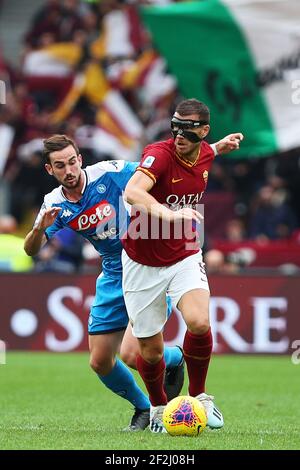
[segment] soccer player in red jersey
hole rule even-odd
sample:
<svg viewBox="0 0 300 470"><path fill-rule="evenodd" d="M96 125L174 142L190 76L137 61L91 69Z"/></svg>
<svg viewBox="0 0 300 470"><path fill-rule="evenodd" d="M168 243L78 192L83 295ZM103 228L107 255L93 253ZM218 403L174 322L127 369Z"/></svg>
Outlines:
<svg viewBox="0 0 300 470"><path fill-rule="evenodd" d="M208 427L217 428L223 427L223 416L214 404L213 397L205 393L205 382L212 350L212 337L209 320L209 288L195 227L203 219L198 209L202 195L206 188L208 176L215 154L210 145L203 140L209 132L210 113L206 105L195 99L191 99L180 102L171 121L173 139L148 145L144 150L141 162L136 172L128 182L125 192L125 197L132 206L131 221L126 235L123 240L124 248L122 257L123 269L123 290L128 313L133 329L133 334L139 339L140 353L137 358L137 368L147 388L151 404L150 421L151 432L165 432L162 421L162 413L167 400L163 385L165 366L163 355L163 339L162 332L166 319L166 293L170 296L174 305L179 309L187 326L183 347L189 380L189 394L198 398L205 407L208 419ZM239 148L239 143L243 138L243 134L237 133L230 136L233 148Z"/></svg>

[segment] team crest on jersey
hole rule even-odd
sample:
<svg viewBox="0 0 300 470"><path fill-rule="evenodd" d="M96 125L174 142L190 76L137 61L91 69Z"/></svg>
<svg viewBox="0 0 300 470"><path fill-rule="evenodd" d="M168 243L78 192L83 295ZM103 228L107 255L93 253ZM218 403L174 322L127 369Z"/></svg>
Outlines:
<svg viewBox="0 0 300 470"><path fill-rule="evenodd" d="M155 157L153 156L147 156L145 160L144 161L141 166L145 168L150 168L155 160Z"/></svg>
<svg viewBox="0 0 300 470"><path fill-rule="evenodd" d="M106 200L91 207L87 210L74 219L69 224L72 229L78 231L82 231L94 228L94 229L100 225L105 224L110 220L114 218L116 214L113 206Z"/></svg>
<svg viewBox="0 0 300 470"><path fill-rule="evenodd" d="M205 182L206 183L207 183L208 177L208 172L206 169L203 173L203 178Z"/></svg>
<svg viewBox="0 0 300 470"><path fill-rule="evenodd" d="M102 194L105 193L107 188L106 187L104 184L101 184L97 186L97 189L98 193Z"/></svg>

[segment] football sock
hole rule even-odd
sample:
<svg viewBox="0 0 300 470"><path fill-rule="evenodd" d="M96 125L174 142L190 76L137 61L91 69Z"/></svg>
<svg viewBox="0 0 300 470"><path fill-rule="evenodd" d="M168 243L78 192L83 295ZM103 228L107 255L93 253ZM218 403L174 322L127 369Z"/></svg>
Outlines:
<svg viewBox="0 0 300 470"><path fill-rule="evenodd" d="M97 374L102 383L113 392L118 395L122 397L132 403L135 407L140 409L145 410L150 408L150 403L148 398L138 386L135 381L132 373L125 365L121 360L117 359L116 358L116 362L111 372L105 376L101 376Z"/></svg>
<svg viewBox="0 0 300 470"><path fill-rule="evenodd" d="M213 339L212 341L211 328L203 335L195 335L188 331L186 332L183 345L184 357L186 362L189 379L189 394L192 396L196 396L205 391L205 382L212 350Z"/></svg>
<svg viewBox="0 0 300 470"><path fill-rule="evenodd" d="M182 353L181 349L177 346L173 347L165 347L164 350L164 358L166 366L166 368L170 367L174 367L178 366L182 359L183 354Z"/></svg>
<svg viewBox="0 0 300 470"><path fill-rule="evenodd" d="M163 387L165 368L165 362L163 357L157 364L151 364L145 361L139 354L136 361L137 369L144 382L149 394L150 401L153 406L164 405L167 403L167 397Z"/></svg>

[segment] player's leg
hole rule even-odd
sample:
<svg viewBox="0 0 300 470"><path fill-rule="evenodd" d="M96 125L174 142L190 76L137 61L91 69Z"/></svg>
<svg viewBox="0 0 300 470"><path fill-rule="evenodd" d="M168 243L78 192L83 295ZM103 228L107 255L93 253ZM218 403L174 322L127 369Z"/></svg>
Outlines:
<svg viewBox="0 0 300 470"><path fill-rule="evenodd" d="M184 339L183 347L189 376L189 395L194 396L205 391L205 385L207 373L212 351L212 338L209 321L208 307L209 305L209 291L199 288L187 292L182 296L178 303L178 308L182 314L184 320L187 326L187 330Z"/></svg>
<svg viewBox="0 0 300 470"><path fill-rule="evenodd" d="M165 405L167 402L167 397L164 388L164 383L165 363L163 355L164 347L163 340L163 336L161 332L149 337L138 338L139 347L139 351L136 358L136 365L148 391L150 400L152 406ZM145 333L141 333L143 336L147 334L146 329Z"/></svg>
<svg viewBox="0 0 300 470"><path fill-rule="evenodd" d="M92 335L89 336L90 357L90 364L92 368L96 373L101 382L115 394L129 401L135 407L136 411L145 411L145 413L139 413L139 427L136 423L136 429L130 429L132 430L145 429L149 423L149 409L150 407L149 400L136 383L132 373L125 365L122 361L115 357L120 345L124 332L115 332L106 334Z"/></svg>
<svg viewBox="0 0 300 470"><path fill-rule="evenodd" d="M123 250L122 258L123 270L123 289L127 310L133 329L133 335L138 338L140 353L137 357L137 368L143 380L148 391L151 405L150 416L150 430L154 432L165 432L162 421L162 411L167 402L167 398L164 388L165 363L163 355L163 338L162 331L167 319L166 308L166 292L167 282L159 275L161 270L156 268L142 265L131 260Z"/></svg>
<svg viewBox="0 0 300 470"><path fill-rule="evenodd" d="M136 370L136 359L139 352L139 344L137 338L134 337L132 333L132 328L129 322L128 324L123 337L120 349L120 357L125 364L131 368Z"/></svg>
<svg viewBox="0 0 300 470"><path fill-rule="evenodd" d="M180 311L187 326L187 331L185 335L183 346L185 360L187 365L189 380L189 391L190 395L195 396L205 405L208 417L208 426L218 428L223 426L223 418L219 410L215 407L211 398L205 392L205 385L208 368L212 351L212 337L209 320L209 288L203 264L199 263L200 258L198 254L186 259L178 265L176 274L172 280L170 287L170 294L173 301L177 306Z"/></svg>
<svg viewBox="0 0 300 470"><path fill-rule="evenodd" d="M177 396L178 396L182 388L184 381L184 360L182 351L179 346L169 347L164 346L164 357L166 368L164 387L167 395L168 401ZM130 324L128 324L122 342L120 352L120 357L130 368L136 369L136 359L139 352L139 346L137 338L134 337L132 333L132 328Z"/></svg>
<svg viewBox="0 0 300 470"><path fill-rule="evenodd" d="M139 338L140 353L137 357L137 367L148 391L151 404L150 413L150 431L156 433L162 433L166 431L163 425L162 417L164 408L167 403L167 396L164 389L164 379L166 367L163 354L164 347L162 331L153 336L147 337Z"/></svg>
<svg viewBox="0 0 300 470"><path fill-rule="evenodd" d="M136 369L136 359L139 352L139 344L137 338L134 337L132 333L132 328L129 323L124 334L120 350L120 357L130 368ZM182 364L183 354L181 348L178 346L164 346L164 357L167 368L176 368L181 362Z"/></svg>
<svg viewBox="0 0 300 470"><path fill-rule="evenodd" d="M110 374L115 365L116 361L116 355L124 333L124 329L123 331L112 332L104 334L99 333L97 334L89 335L90 364L91 367L97 375L102 376L106 376Z"/></svg>
<svg viewBox="0 0 300 470"><path fill-rule="evenodd" d="M164 387L169 401L178 396L182 389L184 382L184 366L185 362L182 349L179 345L172 347L164 347L164 356L166 367ZM173 311L171 299L167 295L167 315L168 321Z"/></svg>
<svg viewBox="0 0 300 470"><path fill-rule="evenodd" d="M124 332L127 326L128 319L123 297L121 278L112 278L102 275L97 280L96 294L94 303L92 307L89 319L89 341L91 357L90 362L91 366L98 376L102 383L114 393L128 400L135 408L135 427L131 426L129 430L133 431L145 429L149 423L149 413L150 403L148 398L137 385L131 372L120 359L116 359L116 353L119 351Z"/></svg>

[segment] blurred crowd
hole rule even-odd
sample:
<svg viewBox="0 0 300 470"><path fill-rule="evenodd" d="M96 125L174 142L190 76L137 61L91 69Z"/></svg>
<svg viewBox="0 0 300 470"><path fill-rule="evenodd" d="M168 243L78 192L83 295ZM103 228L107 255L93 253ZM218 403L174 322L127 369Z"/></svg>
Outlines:
<svg viewBox="0 0 300 470"><path fill-rule="evenodd" d="M0 228L0 243L8 235L17 238L29 229L42 202L44 194L56 186L55 181L45 172L41 152L44 138L54 133L66 133L78 143L86 165L102 160L113 159L139 160L142 149L147 143L169 137L170 116L181 97L175 79L168 71L164 60L155 49L150 36L143 26L139 13L139 6L146 4L167 4L172 0L45 0L44 4L34 15L24 38L18 67L12 66L0 51L0 79L6 83L6 105L0 105L0 194L5 203L0 206L0 215L10 221L9 228ZM274 253L291 246L291 266L300 267L300 200L297 192L300 182L300 150L296 149L283 155L274 155L263 159L239 160L218 156L209 177L207 194L202 198L205 205L205 259L209 272L234 273L252 266L277 266L281 263L271 263L277 257L264 257L267 248L274 247ZM33 264L29 262L22 270L77 272L94 256L75 234L65 229L44 248ZM9 262L1 260L4 250L0 251L0 269L8 270Z"/></svg>

